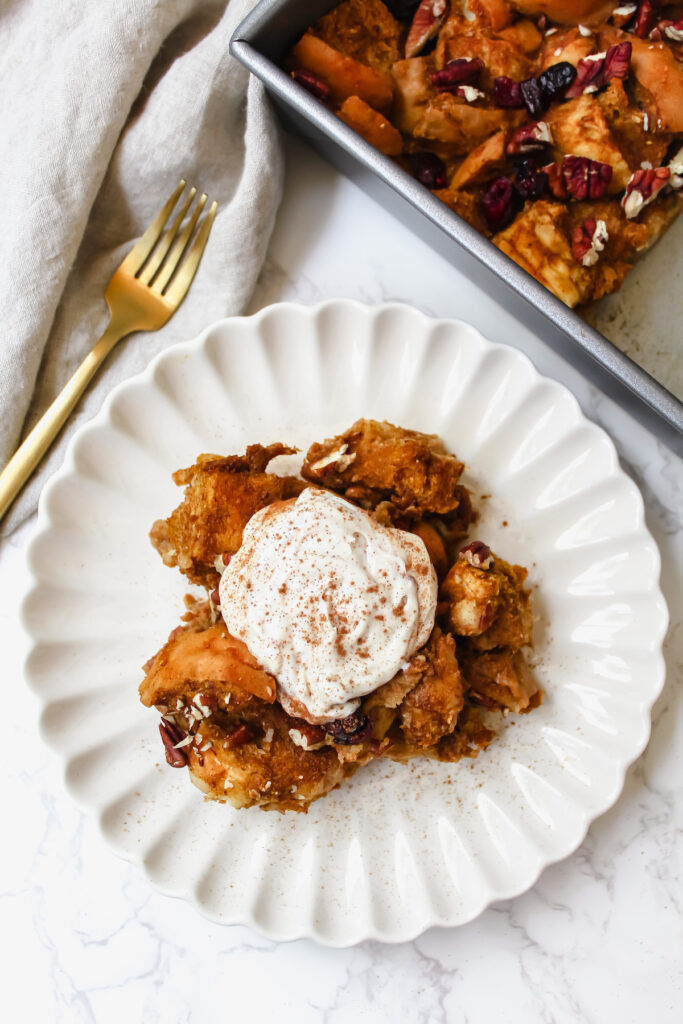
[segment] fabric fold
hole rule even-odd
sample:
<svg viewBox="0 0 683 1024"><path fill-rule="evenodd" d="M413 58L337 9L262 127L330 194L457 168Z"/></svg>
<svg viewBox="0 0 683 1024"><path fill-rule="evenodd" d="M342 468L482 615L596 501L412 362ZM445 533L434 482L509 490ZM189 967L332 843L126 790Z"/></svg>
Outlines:
<svg viewBox="0 0 683 1024"><path fill-rule="evenodd" d="M81 402L61 436L2 523L2 533L9 533L35 509L42 484L62 462L66 443L78 426L94 415L113 386L144 368L155 354L175 341L189 339L214 320L243 312L261 269L281 193L282 163L275 122L261 86L228 54L230 37L255 0L120 0L113 6L94 0L59 0L44 6L29 0L13 0L0 17L0 105L3 193L7 198L0 264L0 307L4 311L0 358L0 457L3 465L97 340L108 320L103 294L109 278L182 176L219 203L219 210L202 264L185 303L161 332L133 335L117 347Z"/></svg>

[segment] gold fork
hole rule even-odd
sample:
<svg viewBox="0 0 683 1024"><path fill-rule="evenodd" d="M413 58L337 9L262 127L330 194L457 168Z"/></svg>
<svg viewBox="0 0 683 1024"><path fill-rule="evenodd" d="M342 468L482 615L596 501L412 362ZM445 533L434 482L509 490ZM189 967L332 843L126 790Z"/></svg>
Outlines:
<svg viewBox="0 0 683 1024"><path fill-rule="evenodd" d="M110 314L110 321L103 335L21 445L0 475L0 519L2 518L59 433L87 386L118 341L136 331L156 331L165 324L181 304L197 271L217 211L217 203L213 201L191 245L189 244L207 199L206 194L202 194L185 226L181 227L197 192L195 187L190 189L170 227L163 231L187 184L182 179L157 216L113 275L106 288L105 298Z"/></svg>

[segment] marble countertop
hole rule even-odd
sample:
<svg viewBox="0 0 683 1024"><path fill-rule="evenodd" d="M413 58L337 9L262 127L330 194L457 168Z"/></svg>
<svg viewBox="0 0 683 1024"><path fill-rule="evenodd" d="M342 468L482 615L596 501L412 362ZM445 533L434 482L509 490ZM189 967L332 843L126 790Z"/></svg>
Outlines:
<svg viewBox="0 0 683 1024"><path fill-rule="evenodd" d="M357 189L299 143L288 138L288 176L284 201L252 309L284 299L310 303L329 297L407 301L432 314L469 320L492 340L515 343L542 372L567 384L590 417L614 437L624 466L644 492L648 524L662 551L664 592L673 618L667 641L668 683L654 710L652 742L630 772L618 804L595 822L580 849L570 858L547 869L532 890L517 899L492 906L476 921L457 929L433 929L411 943L392 946L369 942L348 950L323 949L308 940L276 945L245 928L213 926L186 904L157 894L137 869L117 859L104 844L94 824L67 797L55 762L39 740L36 703L22 682L23 642L16 626L17 597L24 585L24 551L35 525L30 521L0 546L0 607L9 716L2 749L5 828L0 854L4 948L0 963L5 1018L12 1021L118 1024L122 1020L167 1024L212 1019L338 1024L394 1021L528 1024L680 1022L683 1002L683 565L683 473L680 461L531 333L519 325Z"/></svg>

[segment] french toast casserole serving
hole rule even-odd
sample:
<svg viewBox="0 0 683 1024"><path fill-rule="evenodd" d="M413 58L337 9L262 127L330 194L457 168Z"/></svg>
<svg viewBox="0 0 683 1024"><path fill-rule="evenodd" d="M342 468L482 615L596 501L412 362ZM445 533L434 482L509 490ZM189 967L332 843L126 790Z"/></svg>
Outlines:
<svg viewBox="0 0 683 1024"><path fill-rule="evenodd" d="M341 435L309 447L298 475L277 475L270 463L297 450L282 444L250 445L243 456L200 455L194 465L173 474L185 497L168 518L156 521L149 536L164 562L203 590L203 596L188 597L186 615L145 667L140 699L161 714L159 729L169 766L188 768L193 781L210 798L243 807L303 811L361 767L380 757L404 762L421 755L451 763L475 755L495 738L495 723L510 712L529 713L543 698L525 657L532 643L533 618L525 568L507 562L471 533L477 517L470 491L460 482L464 466L437 437L371 420L359 420Z"/></svg>
<svg viewBox="0 0 683 1024"><path fill-rule="evenodd" d="M683 4L643 0L631 3L592 0L343 0L305 33L291 50L286 65L294 80L384 154L396 160L410 174L570 307L580 307L618 289L634 262L656 242L683 207Z"/></svg>

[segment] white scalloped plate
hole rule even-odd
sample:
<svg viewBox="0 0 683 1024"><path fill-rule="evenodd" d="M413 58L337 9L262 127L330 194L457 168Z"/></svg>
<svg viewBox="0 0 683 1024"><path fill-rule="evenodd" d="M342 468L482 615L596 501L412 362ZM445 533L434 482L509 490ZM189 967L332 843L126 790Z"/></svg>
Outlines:
<svg viewBox="0 0 683 1024"><path fill-rule="evenodd" d="M160 890L189 899L216 922L248 924L276 940L307 936L341 947L372 937L388 941L408 940L432 925L456 925L474 918L492 901L526 891L544 867L577 848L592 820L617 800L628 764L642 752L649 735L651 706L663 686L662 642L668 615L658 584L660 555L644 525L641 495L620 468L609 437L585 420L569 391L544 378L514 349L493 345L464 323L431 320L410 307L335 301L311 308L285 304L211 326L196 340L168 349L144 373L114 390L98 417L76 435L61 470L42 493L39 530L28 555L34 581L24 603L24 623L34 642L26 665L30 684L45 704L41 723L45 740L64 760L68 788L79 803L97 814L104 836L120 855L140 863ZM546 691L546 703L530 716L509 716L496 742L474 762L371 765L304 815L240 811L205 801L186 775L165 765L154 715L137 703L141 667L176 623L186 588L180 575L164 567L146 537L153 519L168 514L181 498L169 475L203 451L240 452L247 443L283 440L302 446L341 430L361 415L439 434L469 465L467 481L484 498L477 533L506 558L529 566L537 613L537 673Z"/></svg>

